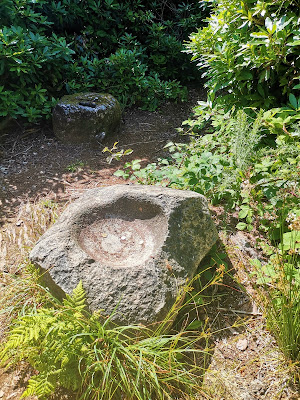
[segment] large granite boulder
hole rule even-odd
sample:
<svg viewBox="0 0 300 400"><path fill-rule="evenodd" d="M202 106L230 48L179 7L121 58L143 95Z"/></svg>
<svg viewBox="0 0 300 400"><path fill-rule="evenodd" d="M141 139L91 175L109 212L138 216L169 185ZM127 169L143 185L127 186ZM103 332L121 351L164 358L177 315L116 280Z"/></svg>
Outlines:
<svg viewBox="0 0 300 400"><path fill-rule="evenodd" d="M121 109L117 100L109 94L93 93L77 93L79 94L68 95L64 96L56 106L53 111L52 118L54 133L62 142L72 144L87 143L94 143L101 142L103 138L113 133L119 129L121 118Z"/></svg>
<svg viewBox="0 0 300 400"><path fill-rule="evenodd" d="M103 309L107 314L115 312L114 319L118 324L139 323L150 323L158 321L165 317L176 300L180 290L194 275L201 260L210 249L217 239L217 232L209 212L205 198L201 195L190 191L183 191L153 186L125 185L118 185L89 190L65 210L59 219L39 240L30 255L31 261L42 269L45 283L56 296L63 297L65 293L70 294L81 279L86 292L88 305L91 310Z"/></svg>

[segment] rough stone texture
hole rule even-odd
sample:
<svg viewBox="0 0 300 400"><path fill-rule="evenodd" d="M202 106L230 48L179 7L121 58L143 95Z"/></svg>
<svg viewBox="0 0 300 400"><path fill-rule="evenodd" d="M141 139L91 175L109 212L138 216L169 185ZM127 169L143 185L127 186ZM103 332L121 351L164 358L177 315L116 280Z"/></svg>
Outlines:
<svg viewBox="0 0 300 400"><path fill-rule="evenodd" d="M114 319L118 324L139 323L151 323L163 319L167 314L174 303L180 289L195 273L200 262L217 239L217 232L209 212L205 198L201 195L194 192L176 190L154 186L124 185L116 185L108 187L89 190L83 196L68 207L57 221L39 240L30 255L31 260L45 272L44 279L49 288L59 297L71 292L81 279L86 292L88 305L91 310L103 309L108 315L116 309Z"/></svg>
<svg viewBox="0 0 300 400"><path fill-rule="evenodd" d="M79 94L68 95L64 96L56 106L53 111L52 119L53 123L53 129L56 136L64 143L76 144L89 142L94 143L100 142L106 136L110 135L119 129L121 117L121 109L117 100L109 94L91 93L77 93Z"/></svg>

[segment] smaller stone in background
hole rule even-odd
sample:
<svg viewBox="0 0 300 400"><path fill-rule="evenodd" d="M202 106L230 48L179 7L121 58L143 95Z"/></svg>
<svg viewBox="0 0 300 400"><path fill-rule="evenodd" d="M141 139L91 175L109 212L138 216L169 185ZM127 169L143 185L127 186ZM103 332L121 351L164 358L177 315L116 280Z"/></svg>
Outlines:
<svg viewBox="0 0 300 400"><path fill-rule="evenodd" d="M111 135L119 129L121 118L121 109L117 100L109 94L93 93L77 93L79 94L65 95L55 107L52 116L54 135L63 142L69 144L92 143L100 142L107 136Z"/></svg>

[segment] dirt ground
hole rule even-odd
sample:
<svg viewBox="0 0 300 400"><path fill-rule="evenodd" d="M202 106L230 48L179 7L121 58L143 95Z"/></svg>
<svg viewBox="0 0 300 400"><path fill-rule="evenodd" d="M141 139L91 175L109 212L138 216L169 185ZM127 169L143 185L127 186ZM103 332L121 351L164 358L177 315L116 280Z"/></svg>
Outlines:
<svg viewBox="0 0 300 400"><path fill-rule="evenodd" d="M9 275L19 273L18 265L28 253L29 249L48 226L49 218L45 206L59 215L65 206L77 198L85 191L92 188L124 183L122 179L112 175L120 165L131 159L142 159L145 164L166 153L162 147L170 141L185 141L187 137L181 137L176 130L188 116L193 105L204 96L203 92L191 91L189 103L181 104L167 103L160 111L150 112L137 109L132 109L124 113L120 133L94 148L87 145L72 146L59 143L54 136L49 126L35 130L23 129L17 125L10 133L0 150L2 154L0 161L0 289L4 290ZM249 258L259 255L255 247L255 238L243 233L237 233L232 226L227 226L222 208L214 207L211 211L220 233L220 247L227 255L233 278L226 277L224 284L215 288L214 302L205 308L202 317L209 318L211 337L212 354L204 381L204 387L208 397L214 400L255 400L300 399L297 389L292 387L286 363L276 346L274 340L266 329L262 312L254 301L255 295L248 278ZM19 400L31 372L26 364L22 363L17 370L0 370L0 400ZM129 158L109 164L106 159L108 154L101 152L106 145L110 149L116 141L118 150L134 149ZM67 395L57 393L54 399L73 398ZM2 320L0 335L5 333L5 324ZM40 230L34 229L38 219ZM241 284L245 286L247 291L241 289Z"/></svg>

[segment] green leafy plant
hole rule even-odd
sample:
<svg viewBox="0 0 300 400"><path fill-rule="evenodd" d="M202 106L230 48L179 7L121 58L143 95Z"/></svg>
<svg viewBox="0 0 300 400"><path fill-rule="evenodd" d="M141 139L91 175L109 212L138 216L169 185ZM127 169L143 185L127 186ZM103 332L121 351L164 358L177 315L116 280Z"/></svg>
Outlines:
<svg viewBox="0 0 300 400"><path fill-rule="evenodd" d="M80 171L85 164L83 163L85 162L78 160L80 161L77 161L71 164L66 167L66 170L70 172L75 172Z"/></svg>
<svg viewBox="0 0 300 400"><path fill-rule="evenodd" d="M151 183L191 190L208 195L213 202L218 202L225 198L233 204L239 196L239 192L246 169L253 157L254 151L260 140L260 126L261 114L252 122L242 110L235 115L222 114L222 123L218 114L212 123L216 129L214 133L204 135L200 137L192 137L190 143L186 144L170 143L165 147L170 154L168 158L159 159L157 163L148 164L145 168L141 167L140 160L135 160L124 165L124 169L117 171L115 175L127 178L136 179L140 182Z"/></svg>
<svg viewBox="0 0 300 400"><path fill-rule="evenodd" d="M120 161L123 156L126 156L132 154L133 150L131 149L123 150L125 149L123 149L116 151L118 142L116 142L112 145L114 146L110 149L107 147L106 147L101 151L104 153L108 152L110 154L106 159L109 164L114 160Z"/></svg>
<svg viewBox="0 0 300 400"><path fill-rule="evenodd" d="M31 395L36 395L40 398L46 398L59 386L76 391L79 398L94 399L129 398L134 399L166 399L179 395L190 398L200 390L199 383L200 368L189 363L189 356L198 351L193 348L193 343L199 336L192 337L183 332L172 335L163 334L162 328L154 331L142 326L114 326L111 318L103 318L100 312L90 313L86 310L85 295L80 282L71 296L67 296L62 305L52 299L50 305L32 309L19 315L13 323L6 342L1 353L2 360L10 365L21 360L27 360L39 373L31 378L22 398Z"/></svg>
<svg viewBox="0 0 300 400"><path fill-rule="evenodd" d="M298 0L286 1L278 0L256 1L249 0L239 1L217 0L214 4L214 8L211 16L208 20L208 25L202 28L190 36L190 40L187 44L187 51L193 55L193 59L197 61L197 65L204 70L203 76L207 79L207 85L209 89L209 100L223 106L227 109L235 105L246 107L261 107L269 109L285 103L289 99L295 110L298 106L299 88L299 77L300 56L299 45L300 41L299 32L300 22L299 15L300 9Z"/></svg>
<svg viewBox="0 0 300 400"><path fill-rule="evenodd" d="M282 235L281 241L277 248L266 264L262 264L259 260L253 260L252 263L255 268L254 274L257 276L256 284L260 286L258 290L264 307L268 326L274 336L287 359L295 363L295 376L299 381L300 343L300 297L299 293L300 283L300 232L299 227L300 215L299 210L293 215L297 216L293 219L291 226L292 230Z"/></svg>
<svg viewBox="0 0 300 400"><path fill-rule="evenodd" d="M225 111L217 107L212 109L207 105L202 104L195 108L195 118L184 122L184 126L189 126L188 131L190 135L190 143L169 143L165 148L169 153L166 157L142 167L141 160L135 160L125 163L122 170L118 170L115 174L124 178L136 180L140 183L157 184L183 189L193 190L206 195L213 204L221 204L230 209L236 208L238 215L237 229L251 231L255 229L269 236L274 241L278 241L281 233L287 231L287 226L284 222L288 212L295 208L298 201L299 191L299 166L300 162L299 123L291 122L285 126L281 122L281 129L276 127L276 134L270 126L272 118L269 113L262 110L253 117L247 114L246 110L237 110ZM203 134L199 136L199 126L203 129L203 124L209 124Z"/></svg>

